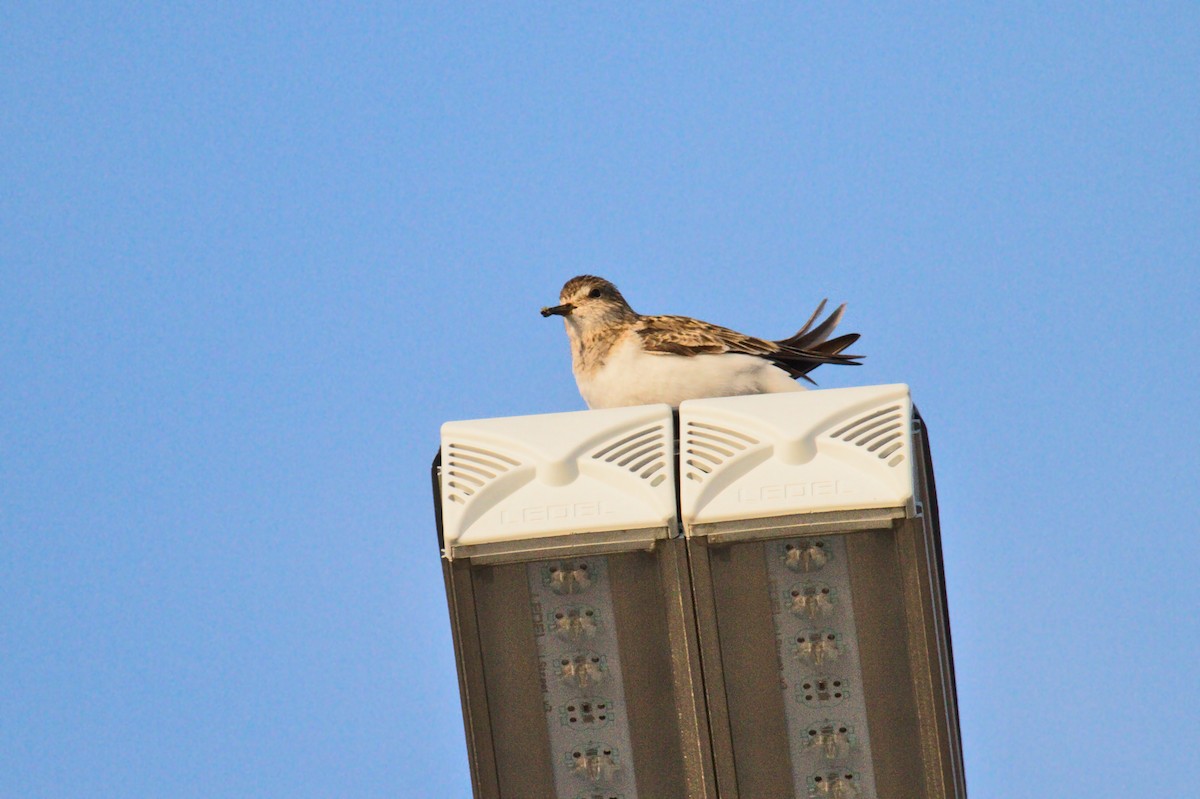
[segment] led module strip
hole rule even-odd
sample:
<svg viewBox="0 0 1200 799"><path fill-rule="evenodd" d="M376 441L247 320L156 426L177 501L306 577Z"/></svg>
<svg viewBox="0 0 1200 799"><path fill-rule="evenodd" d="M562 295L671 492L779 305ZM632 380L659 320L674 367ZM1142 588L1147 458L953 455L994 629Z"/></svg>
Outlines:
<svg viewBox="0 0 1200 799"><path fill-rule="evenodd" d="M527 569L542 688L558 799L637 799L629 725L626 709L606 556L529 563Z"/></svg>
<svg viewBox="0 0 1200 799"><path fill-rule="evenodd" d="M776 634L784 688L783 696L796 796L836 799L869 799L875 796L875 779L873 771L845 547L843 536L833 536L772 541L765 546Z"/></svg>

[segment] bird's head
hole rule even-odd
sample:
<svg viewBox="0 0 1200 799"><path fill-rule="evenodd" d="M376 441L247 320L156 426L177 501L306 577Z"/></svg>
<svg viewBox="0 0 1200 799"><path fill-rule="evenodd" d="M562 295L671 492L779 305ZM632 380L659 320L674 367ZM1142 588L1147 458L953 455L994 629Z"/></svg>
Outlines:
<svg viewBox="0 0 1200 799"><path fill-rule="evenodd" d="M562 316L569 327L584 329L626 321L636 315L614 284L602 278L589 275L583 275L572 278L564 285L560 293L560 305L542 308L541 313L544 317L555 315Z"/></svg>

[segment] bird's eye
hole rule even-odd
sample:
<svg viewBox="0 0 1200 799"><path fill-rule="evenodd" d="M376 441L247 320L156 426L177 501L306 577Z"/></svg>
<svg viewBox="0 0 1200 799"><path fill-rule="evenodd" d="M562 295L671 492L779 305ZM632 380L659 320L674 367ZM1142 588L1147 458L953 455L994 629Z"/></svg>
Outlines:
<svg viewBox="0 0 1200 799"><path fill-rule="evenodd" d="M602 293L600 289L597 288L590 291L588 296L593 299L601 297Z"/></svg>

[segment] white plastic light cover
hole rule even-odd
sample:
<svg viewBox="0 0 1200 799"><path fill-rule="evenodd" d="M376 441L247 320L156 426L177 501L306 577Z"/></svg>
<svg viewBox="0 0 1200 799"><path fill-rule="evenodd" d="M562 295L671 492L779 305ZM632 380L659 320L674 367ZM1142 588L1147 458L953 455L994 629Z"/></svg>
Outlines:
<svg viewBox="0 0 1200 799"><path fill-rule="evenodd" d="M680 407L680 490L681 520L690 535L694 525L740 520L837 511L902 508L910 516L914 511L911 398L906 384L887 385L684 401Z"/></svg>
<svg viewBox="0 0 1200 799"><path fill-rule="evenodd" d="M667 537L676 526L672 413L666 404L612 409L448 422L441 427L441 486L444 556L454 558L456 548L590 532L640 531L639 536Z"/></svg>

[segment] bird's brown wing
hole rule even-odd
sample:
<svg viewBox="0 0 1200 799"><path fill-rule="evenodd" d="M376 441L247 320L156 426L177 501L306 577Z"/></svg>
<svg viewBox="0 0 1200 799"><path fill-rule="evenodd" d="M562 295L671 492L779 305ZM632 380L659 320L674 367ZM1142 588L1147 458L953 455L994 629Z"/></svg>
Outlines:
<svg viewBox="0 0 1200 799"><path fill-rule="evenodd" d="M704 354L737 353L753 355L765 358L795 377L812 382L807 373L823 363L856 365L862 356L845 354L844 350L859 339L859 334L848 334L832 339L827 338L841 319L845 306L841 306L818 325L812 326L827 304L823 300L804 326L793 336L777 342L745 335L724 327L683 316L644 316L635 328L647 352L688 356Z"/></svg>
<svg viewBox="0 0 1200 799"><path fill-rule="evenodd" d="M726 328L684 316L661 315L657 316L642 316L635 328L645 350L649 352L688 356L734 352L768 357L779 350L779 346L772 342L748 336Z"/></svg>

